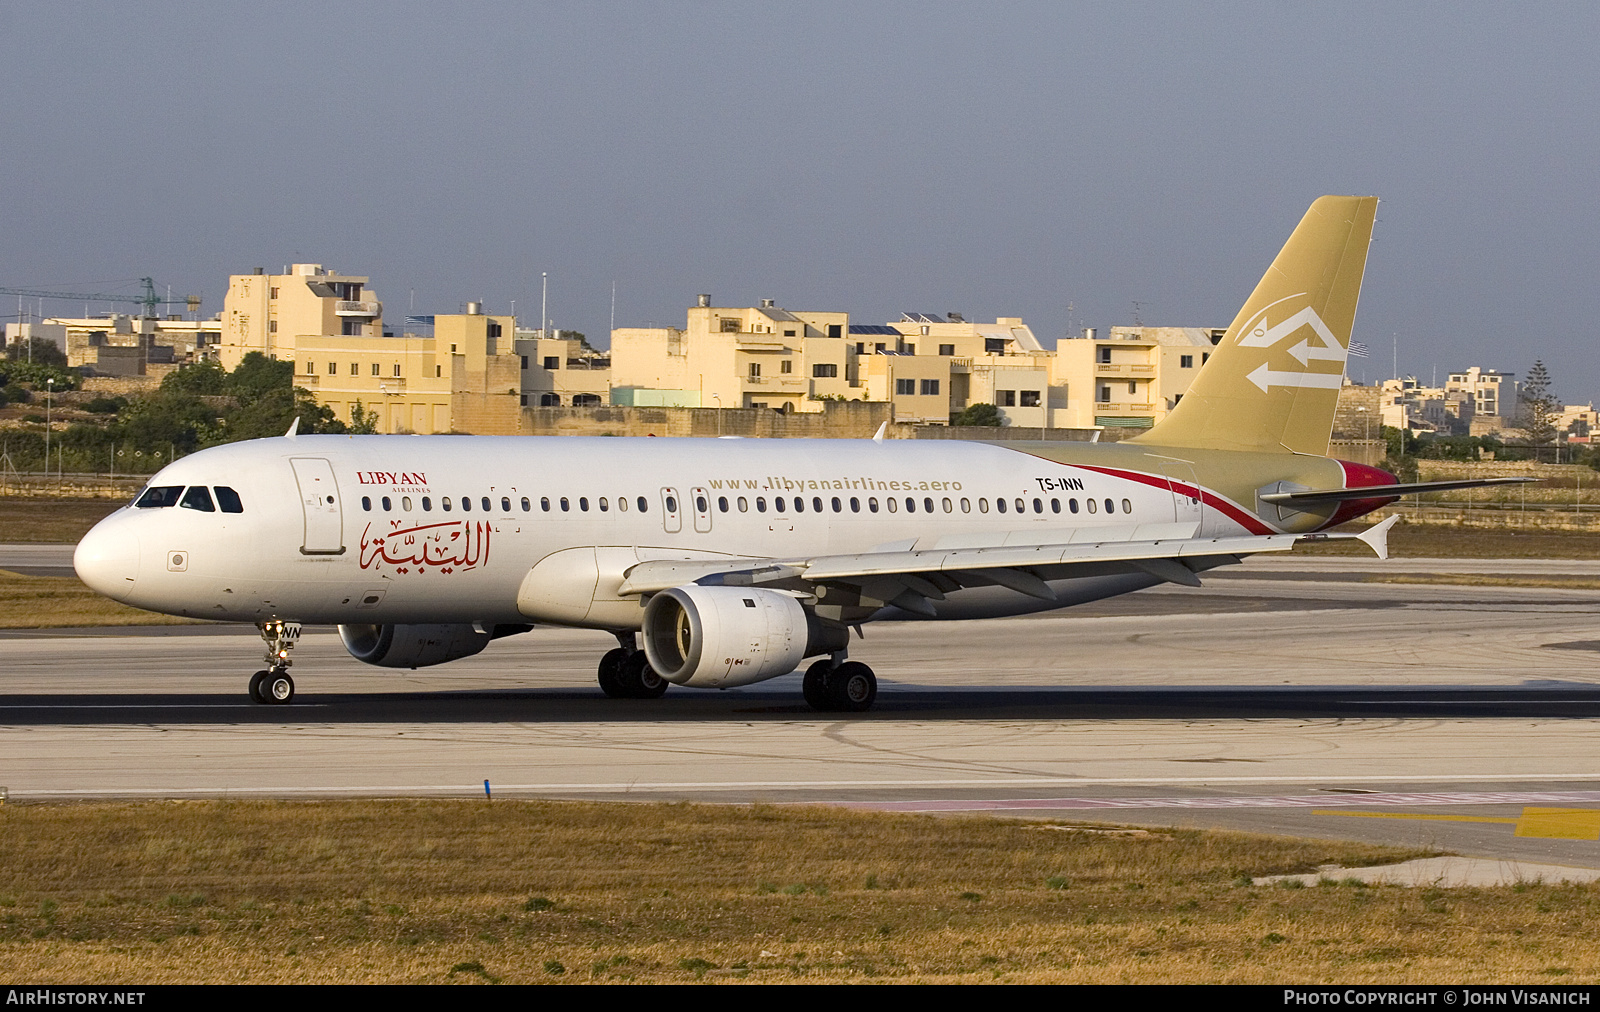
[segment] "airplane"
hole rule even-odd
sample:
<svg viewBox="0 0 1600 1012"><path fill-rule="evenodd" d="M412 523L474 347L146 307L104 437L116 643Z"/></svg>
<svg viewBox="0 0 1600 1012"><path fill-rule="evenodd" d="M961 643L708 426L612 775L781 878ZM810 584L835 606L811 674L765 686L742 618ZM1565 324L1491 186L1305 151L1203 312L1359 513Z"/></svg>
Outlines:
<svg viewBox="0 0 1600 1012"><path fill-rule="evenodd" d="M304 624L334 624L349 654L368 665L413 669L479 654L491 641L545 624L606 630L619 644L598 659L598 683L608 697L657 698L671 686L726 689L790 674L807 659L803 697L818 712L865 712L878 694L875 672L847 656L851 633L876 620L972 620L1056 609L1170 583L1198 587L1203 572L1312 539L1358 538L1384 558L1391 518L1359 535L1324 533L1408 494L1521 481L1505 479L1401 484L1384 470L1326 456L1378 201L1375 197L1325 196L1314 202L1173 411L1145 433L1116 443L884 440L799 440L297 435L209 447L162 468L133 501L96 525L78 544L73 564L84 583L105 596L156 613L255 624L266 643L266 667L248 679L253 702L285 705L295 697L290 654Z"/></svg>

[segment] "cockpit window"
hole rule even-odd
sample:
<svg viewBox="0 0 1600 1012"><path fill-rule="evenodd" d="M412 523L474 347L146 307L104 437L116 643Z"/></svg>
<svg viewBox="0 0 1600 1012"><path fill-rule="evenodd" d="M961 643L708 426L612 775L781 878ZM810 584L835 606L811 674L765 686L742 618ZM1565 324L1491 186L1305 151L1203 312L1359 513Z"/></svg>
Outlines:
<svg viewBox="0 0 1600 1012"><path fill-rule="evenodd" d="M236 491L229 487L219 486L213 488L217 504L223 513L240 513L244 512L242 501Z"/></svg>
<svg viewBox="0 0 1600 1012"><path fill-rule="evenodd" d="M184 487L180 486L152 486L147 488L135 503L136 508L163 508L176 506Z"/></svg>
<svg viewBox="0 0 1600 1012"><path fill-rule="evenodd" d="M180 500L180 507L206 512L215 512L215 508L206 486L191 486Z"/></svg>

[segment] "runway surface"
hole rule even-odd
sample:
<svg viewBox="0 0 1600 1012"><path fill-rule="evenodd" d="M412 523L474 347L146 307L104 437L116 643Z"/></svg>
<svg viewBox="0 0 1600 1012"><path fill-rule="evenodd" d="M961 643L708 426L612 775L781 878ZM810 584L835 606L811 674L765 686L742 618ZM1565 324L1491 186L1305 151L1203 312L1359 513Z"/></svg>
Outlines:
<svg viewBox="0 0 1600 1012"><path fill-rule="evenodd" d="M0 633L0 781L14 800L99 797L481 795L486 778L497 794L546 797L843 803L940 812L977 811L1139 824L1213 826L1373 840L1539 864L1600 866L1600 591L1359 583L1379 563L1323 558L1254 561L1200 590L1159 589L1050 615L970 624L875 624L851 650L880 674L879 706L864 716L816 715L800 701L797 675L726 693L674 689L659 701L608 701L594 685L593 664L612 641L600 634L550 628L498 641L479 657L417 672L367 668L347 657L330 631L309 630L296 651L297 703L287 708L248 705L242 689L262 650L253 630L211 626ZM1522 564L1521 575L1600 575L1600 562ZM1505 560L1449 560L1453 565L1505 567Z"/></svg>

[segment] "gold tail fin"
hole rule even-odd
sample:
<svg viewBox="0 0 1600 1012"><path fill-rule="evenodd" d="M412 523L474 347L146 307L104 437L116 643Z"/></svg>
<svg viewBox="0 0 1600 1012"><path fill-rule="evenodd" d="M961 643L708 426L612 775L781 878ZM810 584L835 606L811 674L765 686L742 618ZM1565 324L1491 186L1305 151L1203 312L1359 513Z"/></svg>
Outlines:
<svg viewBox="0 0 1600 1012"><path fill-rule="evenodd" d="M1179 404L1160 422L1133 442L1166 446L1326 453L1335 412L1378 201L1376 197L1324 196L1315 201L1278 255Z"/></svg>

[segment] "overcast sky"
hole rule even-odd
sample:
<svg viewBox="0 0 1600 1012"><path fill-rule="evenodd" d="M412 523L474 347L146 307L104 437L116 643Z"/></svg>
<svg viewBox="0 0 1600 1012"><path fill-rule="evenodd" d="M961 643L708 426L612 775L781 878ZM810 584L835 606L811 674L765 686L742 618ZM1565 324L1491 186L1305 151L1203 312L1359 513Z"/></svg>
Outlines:
<svg viewBox="0 0 1600 1012"><path fill-rule="evenodd" d="M104 291L146 274L220 312L227 275L301 260L371 277L391 323L416 313L457 312L469 298L537 325L540 272L549 271L552 321L602 339L609 326L614 281L618 326L680 325L697 292L719 304L848 311L856 322L888 322L905 310L1022 316L1047 341L1083 326L1144 324L1226 326L1311 200L1328 192L1382 197L1356 334L1373 352L1350 366L1356 380L1388 377L1396 334L1401 371L1422 377L1473 364L1522 372L1542 357L1567 401L1600 398L1596 279L1600 7L1592 4L1163 4L965 3L49 4L0 1L0 285Z"/></svg>

